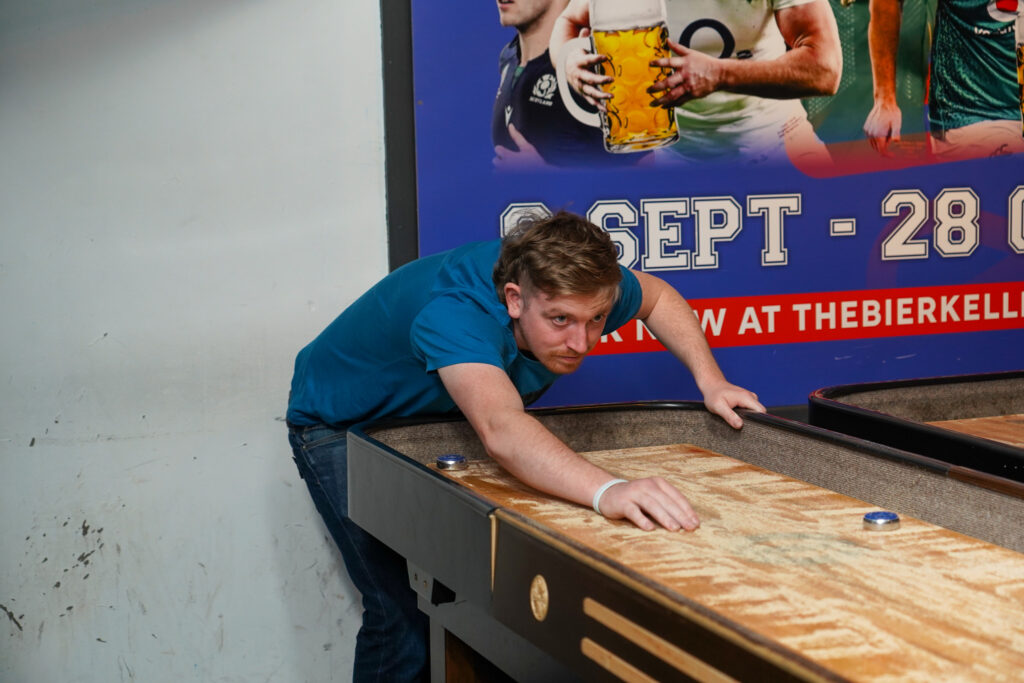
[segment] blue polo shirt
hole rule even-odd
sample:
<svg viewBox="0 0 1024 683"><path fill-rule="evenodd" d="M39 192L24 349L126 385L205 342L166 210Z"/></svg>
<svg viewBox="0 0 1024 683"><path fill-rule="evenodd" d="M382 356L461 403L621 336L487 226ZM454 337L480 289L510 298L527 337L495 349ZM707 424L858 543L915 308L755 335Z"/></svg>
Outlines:
<svg viewBox="0 0 1024 683"><path fill-rule="evenodd" d="M500 252L500 240L473 243L411 262L389 274L340 314L318 337L300 351L296 359L287 416L288 423L300 425L324 424L342 426L365 420L450 413L457 409L436 372L438 368L465 362L487 363L504 369L527 405L538 398L558 377L539 362L522 354L516 344L508 311L498 298L490 275ZM608 334L632 319L639 309L642 294L636 277L624 267L620 296L606 322L604 332Z"/></svg>

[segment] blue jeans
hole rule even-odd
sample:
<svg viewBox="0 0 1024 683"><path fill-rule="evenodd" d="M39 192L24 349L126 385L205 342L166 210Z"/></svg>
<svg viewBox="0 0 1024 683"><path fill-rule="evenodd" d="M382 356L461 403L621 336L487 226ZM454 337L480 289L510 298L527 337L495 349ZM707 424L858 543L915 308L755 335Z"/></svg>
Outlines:
<svg viewBox="0 0 1024 683"><path fill-rule="evenodd" d="M363 621L356 640L353 680L357 682L428 681L428 620L417 608L417 596L410 586L405 559L348 519L347 452L347 431L324 425L296 426L289 425L289 439L300 475L306 483L317 509L341 552L351 580L363 596Z"/></svg>

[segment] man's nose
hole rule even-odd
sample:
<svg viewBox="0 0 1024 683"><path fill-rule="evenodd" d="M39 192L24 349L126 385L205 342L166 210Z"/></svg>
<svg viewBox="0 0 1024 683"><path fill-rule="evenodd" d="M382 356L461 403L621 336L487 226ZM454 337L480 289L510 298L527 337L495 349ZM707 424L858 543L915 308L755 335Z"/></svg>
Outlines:
<svg viewBox="0 0 1024 683"><path fill-rule="evenodd" d="M586 353L589 348L589 343L586 326L582 325L573 325L568 333L566 343L569 349L577 353Z"/></svg>

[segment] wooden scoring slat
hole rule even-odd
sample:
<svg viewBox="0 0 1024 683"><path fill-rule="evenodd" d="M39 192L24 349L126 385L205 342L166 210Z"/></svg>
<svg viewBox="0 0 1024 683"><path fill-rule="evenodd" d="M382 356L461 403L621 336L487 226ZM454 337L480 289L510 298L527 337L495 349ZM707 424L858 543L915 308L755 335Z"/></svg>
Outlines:
<svg viewBox="0 0 1024 683"><path fill-rule="evenodd" d="M996 441L1024 449L1024 414L1007 415L981 417L929 422L928 424L970 435Z"/></svg>
<svg viewBox="0 0 1024 683"><path fill-rule="evenodd" d="M587 508L560 501L526 487L489 460L471 462L468 470L444 473L504 509L526 516L555 535L573 540L667 588L852 680L950 681L1024 680L1024 555L905 516L898 531L874 532L862 529L862 515L877 508L860 501L687 444L587 453L583 455L623 479L660 475L682 490L703 520L697 532L641 531L626 521L606 521Z"/></svg>

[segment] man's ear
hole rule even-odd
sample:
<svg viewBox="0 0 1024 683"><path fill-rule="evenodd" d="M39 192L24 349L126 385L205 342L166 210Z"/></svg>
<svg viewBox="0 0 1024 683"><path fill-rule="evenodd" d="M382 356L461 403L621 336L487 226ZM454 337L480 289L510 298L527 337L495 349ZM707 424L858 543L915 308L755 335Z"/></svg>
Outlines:
<svg viewBox="0 0 1024 683"><path fill-rule="evenodd" d="M505 302L510 318L517 319L522 315L524 304L522 288L518 284L509 282L504 285Z"/></svg>

